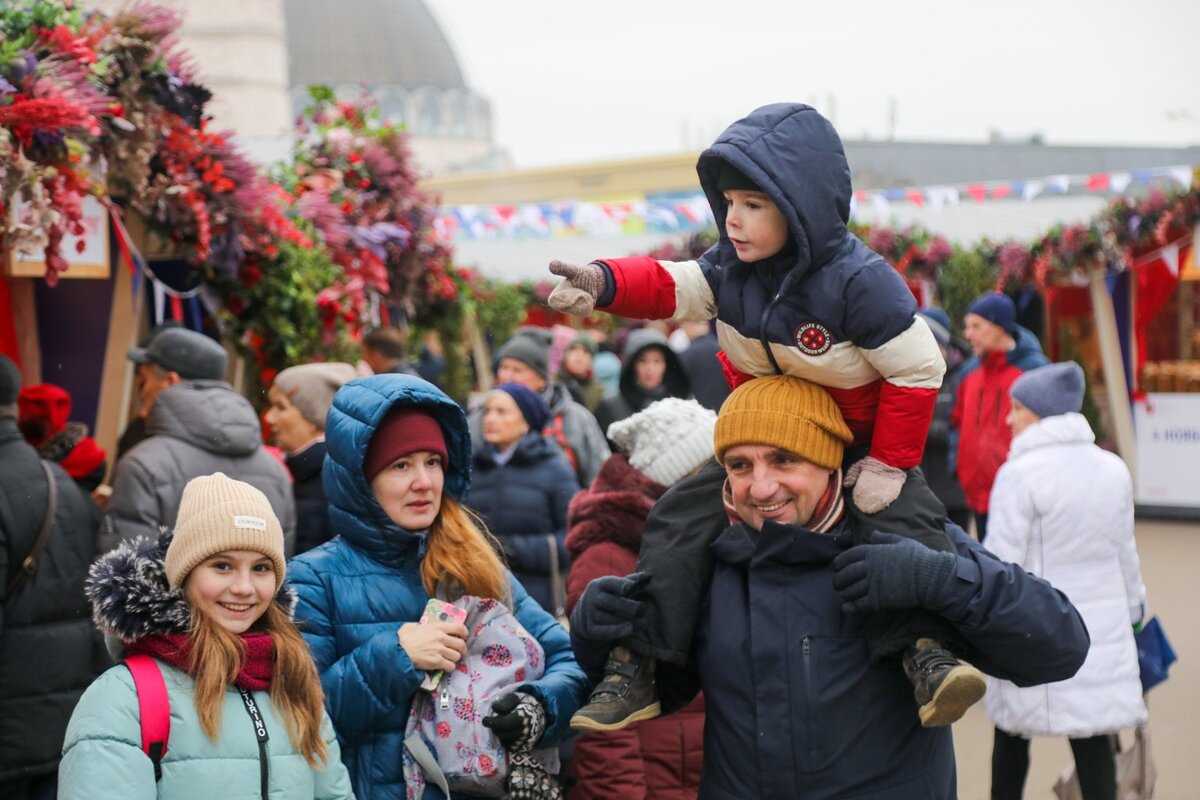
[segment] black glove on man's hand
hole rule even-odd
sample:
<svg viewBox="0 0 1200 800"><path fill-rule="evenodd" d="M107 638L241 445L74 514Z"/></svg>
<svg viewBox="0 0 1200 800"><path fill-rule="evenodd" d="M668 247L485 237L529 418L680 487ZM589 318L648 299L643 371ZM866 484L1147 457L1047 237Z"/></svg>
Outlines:
<svg viewBox="0 0 1200 800"><path fill-rule="evenodd" d="M628 576L606 576L592 580L587 586L574 608L570 620L572 632L589 642L611 644L631 636L635 632L644 613L642 602L631 597L633 593L645 586L651 578L650 574L634 573Z"/></svg>
<svg viewBox="0 0 1200 800"><path fill-rule="evenodd" d="M511 753L521 753L531 751L545 730L546 720L546 711L536 697L524 692L513 691L495 700L491 705L492 714L482 719L483 726L490 727L504 747Z"/></svg>
<svg viewBox="0 0 1200 800"><path fill-rule="evenodd" d="M935 551L914 540L875 530L870 536L869 543L852 547L835 557L833 583L843 601L843 612L931 607L939 591L953 574L957 557L954 553Z"/></svg>

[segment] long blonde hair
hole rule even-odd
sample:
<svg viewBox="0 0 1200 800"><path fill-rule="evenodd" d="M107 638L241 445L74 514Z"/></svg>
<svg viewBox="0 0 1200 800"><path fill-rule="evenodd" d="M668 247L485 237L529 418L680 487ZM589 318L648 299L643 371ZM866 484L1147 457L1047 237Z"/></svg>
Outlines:
<svg viewBox="0 0 1200 800"><path fill-rule="evenodd" d="M274 647L274 667L270 690L272 704L284 722L292 744L314 770L324 768L328 763L329 749L320 732L324 709L324 700L320 680L308 646L292 619L276 600L271 603L253 629L270 634ZM210 740L216 741L220 729L222 712L226 692L240 671L245 657L245 646L240 638L223 627L207 614L192 606L190 635L191 645L188 672L195 677L194 704L203 730Z"/></svg>
<svg viewBox="0 0 1200 800"><path fill-rule="evenodd" d="M499 554L499 543L478 516L448 495L443 494L439 513L429 531L426 552L420 567L420 573L425 590L431 597L436 596L440 581L459 586L464 594L496 599L507 605L511 605L511 589L505 566Z"/></svg>

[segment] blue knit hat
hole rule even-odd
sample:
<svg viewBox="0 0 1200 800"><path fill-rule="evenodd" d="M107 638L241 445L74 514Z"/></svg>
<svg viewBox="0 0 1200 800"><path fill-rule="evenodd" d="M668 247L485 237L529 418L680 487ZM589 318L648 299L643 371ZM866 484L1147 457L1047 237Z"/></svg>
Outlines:
<svg viewBox="0 0 1200 800"><path fill-rule="evenodd" d="M1017 336L1016 312L1015 305L1010 297L1004 294L997 292L984 295L974 301L967 310L967 314L975 314L1001 327L1011 336Z"/></svg>
<svg viewBox="0 0 1200 800"><path fill-rule="evenodd" d="M1036 368L1020 376L1013 384L1010 391L1012 397L1041 418L1081 411L1085 382L1083 369L1075 362L1069 361Z"/></svg>
<svg viewBox="0 0 1200 800"><path fill-rule="evenodd" d="M514 400L531 430L540 432L544 429L550 418L550 411L544 400L537 394L525 386L511 382L498 385L495 391L502 391L509 395Z"/></svg>

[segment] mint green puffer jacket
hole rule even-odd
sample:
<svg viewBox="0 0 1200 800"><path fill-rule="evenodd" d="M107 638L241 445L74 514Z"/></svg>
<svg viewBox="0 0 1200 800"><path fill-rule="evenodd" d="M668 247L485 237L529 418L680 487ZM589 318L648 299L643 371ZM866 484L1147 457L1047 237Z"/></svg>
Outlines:
<svg viewBox="0 0 1200 800"><path fill-rule="evenodd" d="M218 741L210 741L202 729L193 703L194 678L158 660L167 688L171 712L169 746L162 762L162 779L156 784L152 764L142 750L137 695L129 669L119 665L102 674L84 693L68 724L59 772L59 800L212 800L261 800L260 755L254 726L237 690L231 687L226 694ZM268 730L269 796L272 800L340 800L354 796L328 716L322 721L322 735L329 747L329 760L324 771L314 771L292 745L283 722L276 714L266 690L252 693Z"/></svg>

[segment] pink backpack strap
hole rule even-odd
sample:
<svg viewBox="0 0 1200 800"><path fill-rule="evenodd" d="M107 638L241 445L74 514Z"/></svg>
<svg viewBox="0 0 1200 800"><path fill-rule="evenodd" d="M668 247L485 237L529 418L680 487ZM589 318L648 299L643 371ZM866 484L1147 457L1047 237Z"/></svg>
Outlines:
<svg viewBox="0 0 1200 800"><path fill-rule="evenodd" d="M156 782L161 779L161 759L166 754L170 731L170 706L165 682L159 667L152 657L143 654L128 656L124 662L133 677L138 697L142 749L153 761Z"/></svg>

